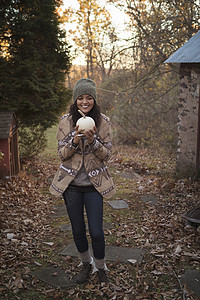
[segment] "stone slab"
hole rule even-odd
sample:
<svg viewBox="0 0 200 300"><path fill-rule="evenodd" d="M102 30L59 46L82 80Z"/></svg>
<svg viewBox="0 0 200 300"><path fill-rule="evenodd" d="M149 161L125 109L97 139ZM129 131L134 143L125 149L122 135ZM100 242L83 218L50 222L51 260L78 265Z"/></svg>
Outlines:
<svg viewBox="0 0 200 300"><path fill-rule="evenodd" d="M132 179L136 178L140 180L142 179L142 176L141 176L135 172L119 172L119 175L124 178L127 179Z"/></svg>
<svg viewBox="0 0 200 300"><path fill-rule="evenodd" d="M144 250L135 248L120 247L112 246L106 246L105 253L106 251L106 260L108 261L112 261L116 262L117 261L125 263L127 263L129 259L132 259L137 260L138 263L141 263L145 252ZM61 255L68 256L79 257L79 256L78 252L74 243L70 243L61 253ZM91 245L89 245L90 251L91 254L92 252Z"/></svg>
<svg viewBox="0 0 200 300"><path fill-rule="evenodd" d="M66 207L64 203L57 205L53 207L54 212L52 212L49 216L52 218L56 218L68 216Z"/></svg>
<svg viewBox="0 0 200 300"><path fill-rule="evenodd" d="M192 294L192 295L196 297L194 298L200 300L200 271L198 270L187 270L183 275L181 278L181 282L187 291L188 292Z"/></svg>
<svg viewBox="0 0 200 300"><path fill-rule="evenodd" d="M133 179L135 177L132 173L126 172L120 172L119 175L124 178L127 179Z"/></svg>
<svg viewBox="0 0 200 300"><path fill-rule="evenodd" d="M62 232L71 231L72 229L71 225L63 224L59 227L61 231ZM103 222L103 229L112 229L113 227L111 223ZM88 230L88 224L86 224L86 230Z"/></svg>
<svg viewBox="0 0 200 300"><path fill-rule="evenodd" d="M32 275L36 277L40 280L54 287L63 289L66 288L71 288L75 286L76 284L75 282L71 281L70 281L69 277L65 272L65 271L57 267L51 267L43 269L33 271L31 274Z"/></svg>
<svg viewBox="0 0 200 300"><path fill-rule="evenodd" d="M113 207L115 209L127 209L129 207L126 201L122 200L110 200L112 201L107 201L107 203Z"/></svg>
<svg viewBox="0 0 200 300"><path fill-rule="evenodd" d="M148 195L143 195L140 197L142 201L151 205L155 205L158 201L157 196L152 194Z"/></svg>

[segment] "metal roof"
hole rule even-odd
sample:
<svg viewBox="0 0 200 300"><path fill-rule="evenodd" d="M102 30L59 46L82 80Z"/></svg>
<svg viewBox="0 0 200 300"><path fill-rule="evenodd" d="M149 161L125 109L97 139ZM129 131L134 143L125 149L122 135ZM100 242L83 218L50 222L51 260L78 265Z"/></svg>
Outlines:
<svg viewBox="0 0 200 300"><path fill-rule="evenodd" d="M11 125L12 125L12 120L14 116L14 112L12 111L0 111L0 139L7 139L9 137Z"/></svg>
<svg viewBox="0 0 200 300"><path fill-rule="evenodd" d="M200 63L200 31L198 31L195 35L190 38L186 43L170 56L164 63Z"/></svg>

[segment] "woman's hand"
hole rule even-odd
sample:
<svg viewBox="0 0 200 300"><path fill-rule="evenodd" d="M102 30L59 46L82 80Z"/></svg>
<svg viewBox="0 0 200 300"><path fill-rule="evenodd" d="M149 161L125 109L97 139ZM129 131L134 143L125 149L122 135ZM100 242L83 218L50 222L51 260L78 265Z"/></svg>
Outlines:
<svg viewBox="0 0 200 300"><path fill-rule="evenodd" d="M93 130L88 130L90 131L85 132L85 136L87 137L89 145L90 144L92 144L94 140L94 135L96 131L96 127L94 126Z"/></svg>
<svg viewBox="0 0 200 300"><path fill-rule="evenodd" d="M76 126L75 129L75 135L73 139L73 142L78 145L82 137L86 135L82 132L85 130L78 130L79 126Z"/></svg>

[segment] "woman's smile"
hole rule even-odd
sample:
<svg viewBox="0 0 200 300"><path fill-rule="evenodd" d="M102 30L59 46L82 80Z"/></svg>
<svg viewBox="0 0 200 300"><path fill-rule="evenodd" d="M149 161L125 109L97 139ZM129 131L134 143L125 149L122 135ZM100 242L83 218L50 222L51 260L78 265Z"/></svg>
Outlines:
<svg viewBox="0 0 200 300"><path fill-rule="evenodd" d="M94 100L92 96L85 94L87 95L82 95L77 98L77 105L78 109L79 109L85 114L86 114L93 108L94 104Z"/></svg>

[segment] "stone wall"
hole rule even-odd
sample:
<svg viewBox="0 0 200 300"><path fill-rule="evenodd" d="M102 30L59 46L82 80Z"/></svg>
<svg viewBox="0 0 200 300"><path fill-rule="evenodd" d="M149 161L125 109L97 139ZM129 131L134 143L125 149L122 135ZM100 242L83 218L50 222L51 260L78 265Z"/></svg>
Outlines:
<svg viewBox="0 0 200 300"><path fill-rule="evenodd" d="M184 64L186 63L180 65L180 95L178 111L178 142L177 165L177 175L180 177L193 177L197 175L198 169L196 164L197 150L197 142L198 122L199 97L200 81L200 64Z"/></svg>

